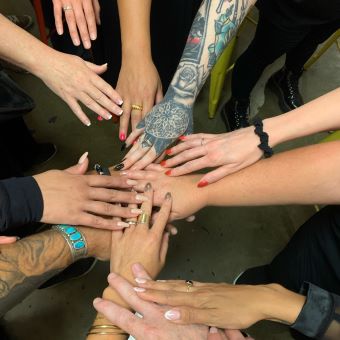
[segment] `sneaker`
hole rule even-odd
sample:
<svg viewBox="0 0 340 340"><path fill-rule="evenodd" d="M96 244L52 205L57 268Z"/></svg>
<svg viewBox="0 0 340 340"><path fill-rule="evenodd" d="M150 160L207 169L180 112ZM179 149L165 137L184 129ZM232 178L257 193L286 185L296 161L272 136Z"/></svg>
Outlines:
<svg viewBox="0 0 340 340"><path fill-rule="evenodd" d="M283 112L287 112L292 110L303 105L304 103L301 94L299 90L299 79L303 72L295 73L291 72L284 67L275 73L268 81L267 86L277 95L279 102L280 107Z"/></svg>
<svg viewBox="0 0 340 340"><path fill-rule="evenodd" d="M84 258L86 259L81 259L74 263L69 266L61 272L50 279L40 286L39 289L43 289L47 288L54 287L66 281L73 279L80 278L84 276L90 272L94 267L98 259L92 258Z"/></svg>
<svg viewBox="0 0 340 340"><path fill-rule="evenodd" d="M27 15L6 15L6 18L10 20L11 22L24 29L27 30L33 26L33 20L31 16Z"/></svg>
<svg viewBox="0 0 340 340"><path fill-rule="evenodd" d="M239 101L238 102L235 98L231 98L225 105L222 109L221 114L222 119L226 126L227 131L231 131L250 126L249 121L249 104L250 104L249 100Z"/></svg>

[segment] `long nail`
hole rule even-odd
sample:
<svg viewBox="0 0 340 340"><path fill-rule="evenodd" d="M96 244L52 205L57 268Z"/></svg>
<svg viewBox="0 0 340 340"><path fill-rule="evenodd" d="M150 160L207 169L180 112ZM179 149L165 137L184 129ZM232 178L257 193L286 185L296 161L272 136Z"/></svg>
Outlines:
<svg viewBox="0 0 340 340"><path fill-rule="evenodd" d="M170 176L172 172L171 168L170 170L169 170L164 173L168 176Z"/></svg>
<svg viewBox="0 0 340 340"><path fill-rule="evenodd" d="M143 210L135 208L132 208L131 211L132 214L142 214L143 212Z"/></svg>
<svg viewBox="0 0 340 340"><path fill-rule="evenodd" d="M172 196L170 192L167 192L165 196L166 201L167 200L171 200Z"/></svg>
<svg viewBox="0 0 340 340"><path fill-rule="evenodd" d="M95 298L93 302L94 306L95 305L101 302L102 301L104 300L100 298Z"/></svg>
<svg viewBox="0 0 340 340"><path fill-rule="evenodd" d="M167 149L165 152L166 155L171 155L172 151L172 149Z"/></svg>
<svg viewBox="0 0 340 340"><path fill-rule="evenodd" d="M204 181L200 181L197 186L200 188L207 186L209 183L207 181L203 180Z"/></svg>
<svg viewBox="0 0 340 340"><path fill-rule="evenodd" d="M215 327L210 327L209 332L209 333L213 334L217 334L218 333L218 329Z"/></svg>
<svg viewBox="0 0 340 340"><path fill-rule="evenodd" d="M144 196L140 194L137 194L135 198L137 199L135 200L142 201L143 202L148 201L148 197Z"/></svg>
<svg viewBox="0 0 340 340"><path fill-rule="evenodd" d="M89 121L85 121L85 123L84 123L87 127L91 126L91 122Z"/></svg>
<svg viewBox="0 0 340 340"><path fill-rule="evenodd" d="M130 226L128 223L120 221L120 222L117 223L117 226L123 228L129 228Z"/></svg>
<svg viewBox="0 0 340 340"><path fill-rule="evenodd" d="M152 190L152 186L151 183L147 183L145 187L145 191L144 189L145 192L150 191Z"/></svg>
<svg viewBox="0 0 340 340"><path fill-rule="evenodd" d="M171 310L167 311L164 315L164 317L168 320L172 321L179 320L181 316L179 311L174 310Z"/></svg>
<svg viewBox="0 0 340 340"><path fill-rule="evenodd" d="M138 182L137 181L128 179L126 183L128 184L126 185L133 186L138 184Z"/></svg>
<svg viewBox="0 0 340 340"><path fill-rule="evenodd" d="M124 168L124 164L122 163L120 163L116 165L115 164L114 169L115 171L119 171L123 169Z"/></svg>
<svg viewBox="0 0 340 340"><path fill-rule="evenodd" d="M108 120L112 119L112 115L108 113L106 116L107 121Z"/></svg>
<svg viewBox="0 0 340 340"><path fill-rule="evenodd" d="M88 156L88 152L85 152L80 158L78 162L78 164L83 164L84 162Z"/></svg>
<svg viewBox="0 0 340 340"><path fill-rule="evenodd" d="M120 151L121 149L121 152L125 151L125 150L127 146L128 145L124 142L122 145Z"/></svg>
<svg viewBox="0 0 340 340"><path fill-rule="evenodd" d="M124 132L121 132L119 136L119 138L121 141L125 141L126 140L126 136Z"/></svg>
<svg viewBox="0 0 340 340"><path fill-rule="evenodd" d="M134 289L133 287L134 291L139 292L143 292L147 291L143 288L139 287L134 287Z"/></svg>
<svg viewBox="0 0 340 340"><path fill-rule="evenodd" d="M135 278L135 281L138 283L142 284L147 282L147 280L142 278Z"/></svg>
<svg viewBox="0 0 340 340"><path fill-rule="evenodd" d="M166 160L165 160L160 163L160 164L162 167L166 167Z"/></svg>

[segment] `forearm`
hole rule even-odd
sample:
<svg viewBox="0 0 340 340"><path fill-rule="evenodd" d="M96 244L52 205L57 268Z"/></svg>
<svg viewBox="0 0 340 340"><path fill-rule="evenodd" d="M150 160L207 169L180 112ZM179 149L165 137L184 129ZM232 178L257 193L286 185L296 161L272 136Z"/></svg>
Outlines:
<svg viewBox="0 0 340 340"><path fill-rule="evenodd" d="M296 109L284 114L264 120L264 129L269 135L269 141L271 146L274 146L286 141L324 131L334 130L340 128L340 116L339 112L340 92L340 88L337 89L306 104Z"/></svg>
<svg viewBox="0 0 340 340"><path fill-rule="evenodd" d="M151 0L118 0L118 5L121 31L122 51L123 63L125 58L138 54L139 58L142 57L152 59L151 53L150 22Z"/></svg>

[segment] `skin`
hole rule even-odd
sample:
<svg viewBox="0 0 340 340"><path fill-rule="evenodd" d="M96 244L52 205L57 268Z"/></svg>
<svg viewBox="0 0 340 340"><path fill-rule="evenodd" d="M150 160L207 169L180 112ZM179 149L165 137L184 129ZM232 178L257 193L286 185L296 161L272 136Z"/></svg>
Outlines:
<svg viewBox="0 0 340 340"><path fill-rule="evenodd" d="M2 15L0 16L0 58L1 58L26 70L38 77L57 95L66 102L76 116L87 126L91 125L90 121L79 104L80 102L100 116L107 120L111 119L113 114L120 116L123 110L118 106L122 104L122 99L116 91L99 76L106 71L107 65L97 65L83 61L81 58L56 51L41 42L33 36L9 21ZM11 39L7 39L10 35Z"/></svg>
<svg viewBox="0 0 340 340"><path fill-rule="evenodd" d="M125 141L128 133L129 121L131 121L131 129L134 130L143 117L151 110L154 105L159 103L163 97L162 84L157 70L152 59L150 29L150 20L151 0L118 0L122 46L122 64L116 88L124 100L123 109L124 112L120 119L119 137L121 141ZM144 108L141 110L135 110L130 107L134 104L140 105Z"/></svg>
<svg viewBox="0 0 340 340"><path fill-rule="evenodd" d="M183 137L181 143L166 151L167 154L174 157L161 164L165 167L172 169L167 173L172 176L179 176L200 170L206 168L216 167L217 168L201 177L199 185L213 183L228 175L252 164L259 160L263 156L263 152L256 146L259 144L259 139L254 133L254 127L249 127L228 133L218 134L195 134ZM340 120L338 112L338 104L340 100L340 88L333 91L298 108L287 113L263 120L264 130L269 136L269 144L272 148L286 141L324 131L329 131L339 129L340 125ZM322 110L323 114L319 115Z"/></svg>
<svg viewBox="0 0 340 340"><path fill-rule="evenodd" d="M229 1L219 0L204 0L194 21L187 44L176 72L167 92L163 100L151 110L145 118L137 125L137 129L131 133L126 142L128 147L139 137L138 143L134 145L122 163L125 169L142 169L159 157L166 148L178 139L182 134L191 134L193 130L193 120L192 113L195 100L216 61L233 36L254 1L242 0L233 0Z"/></svg>

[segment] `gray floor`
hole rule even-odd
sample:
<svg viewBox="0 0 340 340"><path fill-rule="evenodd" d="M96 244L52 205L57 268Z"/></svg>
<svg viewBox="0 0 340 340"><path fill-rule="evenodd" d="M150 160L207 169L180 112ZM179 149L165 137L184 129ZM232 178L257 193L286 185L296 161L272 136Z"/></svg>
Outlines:
<svg viewBox="0 0 340 340"><path fill-rule="evenodd" d="M186 278L204 281L231 282L238 273L248 267L266 263L285 245L298 226L316 211L311 206L285 207L239 208L208 208L198 213L196 221L190 224L184 222L178 223L179 235L172 239L167 264L161 275L162 278ZM105 284L109 265L100 262L91 273L84 278L65 283L55 288L35 292L6 315L5 319L11 334L15 340L75 340L82 339L94 316L94 311L91 305L92 299L100 294ZM92 162L101 162L108 165L113 164L121 158L117 133L117 126L110 123L101 123L94 119L91 128L85 128L75 119L66 105L45 87L43 83L31 75L13 74L14 78L36 100L36 109L27 116L27 122L39 141L52 141L58 145L59 152L55 158L46 166L39 171L51 168L64 168L74 163L83 152L89 151ZM333 46L302 78L301 89L306 102L340 85L340 54ZM223 132L223 125L218 115L214 120L207 119L207 107L208 91L207 86L197 101L195 112L196 131L215 132ZM256 339L281 340L291 339L286 327L263 321L249 331ZM33 13L28 1L0 0L0 9L4 13ZM280 112L275 97L270 93L265 93L265 103L259 110L262 117L275 115ZM255 108L264 101L263 86L265 79L283 61L277 61L265 74L255 92ZM238 45L238 54L242 51L253 34L254 28L248 23L241 34ZM321 139L323 134L281 145L280 150L316 142ZM229 98L227 88L224 97Z"/></svg>

